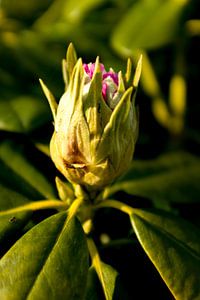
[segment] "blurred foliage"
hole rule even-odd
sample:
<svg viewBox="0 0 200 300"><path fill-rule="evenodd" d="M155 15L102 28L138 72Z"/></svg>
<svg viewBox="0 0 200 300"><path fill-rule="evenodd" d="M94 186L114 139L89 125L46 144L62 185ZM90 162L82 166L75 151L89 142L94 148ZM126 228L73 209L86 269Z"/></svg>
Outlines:
<svg viewBox="0 0 200 300"><path fill-rule="evenodd" d="M64 57L67 45L72 41L78 50L78 54L88 62L93 60L98 54L106 66L111 66L117 70L125 68L125 58L130 55L135 63L139 55L143 53L143 69L140 94L138 98L141 118L141 126L140 143L147 143L152 136L152 142L161 139L157 146L163 146L162 135L166 137L165 141L174 141L173 136L180 142L191 141L190 145L199 146L199 138L197 132L199 104L193 99L197 92L197 81L198 67L197 63L200 29L198 11L199 6L198 1L180 0L170 0L166 1L158 0L119 1L105 0L69 1L63 0L27 1L1 0L0 11L0 63L0 130L24 133L31 133L51 120L50 111L47 104L44 100L37 79L41 78L50 85L58 100L63 90L63 82L60 71L61 61Z"/></svg>
<svg viewBox="0 0 200 300"><path fill-rule="evenodd" d="M199 227L199 186L200 164L198 156L200 148L199 123L200 106L199 101L199 90L200 62L199 58L200 40L200 2L196 0L81 0L0 0L0 201L1 209L8 209L33 200L55 198L57 195L54 187L55 169L48 157L48 145L53 129L50 109L39 84L39 77L49 86L58 101L64 90L64 84L61 72L61 63L69 43L73 42L79 55L87 62L93 61L98 54L106 67L124 71L127 57L131 57L135 65L140 54L143 54L143 70L137 97L140 115L140 132L133 164L128 172L116 183L105 191L105 195L122 200L135 207L167 210L172 215L183 217ZM197 273L193 242L197 235L192 238L192 244L188 245L188 238L191 232L198 230L191 227L186 230L183 221L170 220L169 216L155 213L149 214L142 210L131 218L133 228L142 246L160 273L164 281L178 299L186 299L191 296L191 289L198 294L198 284L195 280L188 283L189 288L182 289L181 280L187 280L187 276L194 268L194 278ZM130 243L119 240L121 252L114 261L114 255L119 249L117 238L133 235L131 230L123 218L111 216L107 221L107 211L99 215L104 219L104 224L96 218L96 243L101 246L101 254L107 264L99 262L98 267L103 276L102 281L107 277L110 287L103 286L108 295L113 293L117 272L106 265L110 264L125 276L126 287L129 291L133 288L129 278L124 271L125 267L136 270L134 297L141 299L144 284L139 282L139 271L143 262L145 275L147 261L146 256L138 260L137 256L129 256L128 263L125 259ZM12 238L1 254L21 235L26 224L25 231L38 222L38 217L29 212L20 212L16 215L18 222L12 226L12 214L0 216L0 242L8 236ZM173 299L166 288L156 276L155 282L159 285L149 282L150 278L143 278L150 297L157 299L151 289L157 288L157 295L162 291L162 299ZM85 294L89 299L93 293L94 299L99 299L95 294L94 286L99 284L92 266L89 272L88 286L93 287ZM173 256L175 269L170 269L168 253L162 251L163 247L177 249L178 257ZM181 265L182 276L174 288L170 273L177 271L176 265ZM112 242L106 246L101 244L100 237L105 231L109 236ZM48 211L39 217L39 221L49 215ZM140 246L135 242L135 255ZM157 260L157 248L161 259ZM152 240L148 240L148 235L152 235ZM27 249L32 248L27 241ZM153 247L151 243L155 243L158 247ZM43 227L48 227L48 220Z"/></svg>

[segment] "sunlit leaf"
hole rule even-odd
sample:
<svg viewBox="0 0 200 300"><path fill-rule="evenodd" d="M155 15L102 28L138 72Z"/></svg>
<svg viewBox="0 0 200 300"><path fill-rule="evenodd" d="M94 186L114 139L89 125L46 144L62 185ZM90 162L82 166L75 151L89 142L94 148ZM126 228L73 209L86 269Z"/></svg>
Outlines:
<svg viewBox="0 0 200 300"><path fill-rule="evenodd" d="M149 161L134 161L132 166L126 175L118 182L108 189L108 194L110 195L118 190L122 190L130 194L149 198L156 201L177 202L195 202L199 200L200 186L199 184L200 180L200 160L196 157L186 153L174 153L168 154L162 156L157 159Z"/></svg>
<svg viewBox="0 0 200 300"><path fill-rule="evenodd" d="M106 264L102 262L98 253L98 251L95 244L91 238L88 238L87 241L90 254L92 262L92 266L95 270L101 284L102 290L106 300L109 300L114 299L114 294L116 293L117 285L117 280L118 274L116 270L109 265ZM88 291L89 295L94 292L89 290L89 286L93 291L94 278L91 277L93 273L91 273L89 278L88 287Z"/></svg>
<svg viewBox="0 0 200 300"><path fill-rule="evenodd" d="M10 236L18 231L22 228L23 228L30 218L32 213L30 211L28 212L22 212L14 214L9 213L5 215L0 215L0 247L2 250L2 243L3 241L7 241ZM4 187L4 186L0 185L0 211L13 208L20 205L26 204L30 201L26 198L22 195L15 192Z"/></svg>
<svg viewBox="0 0 200 300"><path fill-rule="evenodd" d="M0 262L0 271L1 275L0 286L1 299L39 299L83 299L86 285L88 266L88 255L87 246L82 228L79 222L75 218L68 221L66 212L62 212L51 217L34 227L23 236L3 257Z"/></svg>
<svg viewBox="0 0 200 300"><path fill-rule="evenodd" d="M50 0L46 0L42 1L38 0L31 0L27 2L22 0L1 0L1 5L2 9L6 11L6 14L13 17L29 19L34 16L35 16L43 9L47 7L50 2Z"/></svg>
<svg viewBox="0 0 200 300"><path fill-rule="evenodd" d="M55 197L54 189L44 176L33 166L27 157L21 145L14 142L9 141L5 141L0 144L0 165L1 169L0 176L0 181L4 183L7 186L11 187L15 190L23 194L37 199L40 198L50 198Z"/></svg>
<svg viewBox="0 0 200 300"><path fill-rule="evenodd" d="M50 112L47 105L43 99L39 99L28 96L23 96L8 100L0 100L0 130L15 132L29 132L39 127L43 124L50 120Z"/></svg>
<svg viewBox="0 0 200 300"><path fill-rule="evenodd" d="M176 217L162 213L153 213L141 210L135 210L135 214L132 215L131 220L134 230L143 248L159 272L161 276L177 300L199 299L200 295L200 279L199 275L200 265L200 232L198 228Z"/></svg>
<svg viewBox="0 0 200 300"><path fill-rule="evenodd" d="M92 300L90 299L96 300L100 300L104 299L104 296L103 291L101 286L97 275L95 270L93 266L91 268L90 266L88 273L87 284L86 295L84 300Z"/></svg>
<svg viewBox="0 0 200 300"><path fill-rule="evenodd" d="M103 287L104 292L106 296L106 300L110 300L114 299L114 296L116 288L116 281L118 274L116 270L115 270L110 266L109 265L102 262L101 262L99 266L101 269L103 283L104 283L102 287Z"/></svg>
<svg viewBox="0 0 200 300"><path fill-rule="evenodd" d="M68 22L77 24L76 23L80 22L83 18L89 11L105 1L106 0L95 0L97 1L91 0L82 1L76 0L72 0L66 1L61 0L57 1L52 3L52 4L46 12L46 13L39 18L35 24L37 28L41 28L42 30L42 27L50 22L53 23L56 21L61 20L70 21Z"/></svg>
<svg viewBox="0 0 200 300"><path fill-rule="evenodd" d="M104 299L103 295L105 295L106 299L107 300L112 300L117 299L116 296L117 294L119 297L118 275L117 271L112 267L109 265L102 262L101 261L98 267L99 267L99 271L102 275L101 280L101 285L97 275L97 274L94 268L95 267L91 267L89 271L88 278L88 283L86 297L87 300L92 299Z"/></svg>
<svg viewBox="0 0 200 300"><path fill-rule="evenodd" d="M186 0L168 0L164 1L160 0L143 0L141 1L137 1L128 12L122 19L116 27L112 37L112 43L115 48L121 53L127 55L132 51L139 48L142 49L153 49L164 45L174 40L178 32L180 24L180 17L183 10L188 1Z"/></svg>

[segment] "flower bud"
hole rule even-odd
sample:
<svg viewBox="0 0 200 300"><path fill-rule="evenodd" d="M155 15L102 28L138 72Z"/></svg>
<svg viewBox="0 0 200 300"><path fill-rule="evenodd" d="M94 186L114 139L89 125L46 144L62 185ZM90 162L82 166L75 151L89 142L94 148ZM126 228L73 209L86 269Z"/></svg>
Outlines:
<svg viewBox="0 0 200 300"><path fill-rule="evenodd" d="M71 183L79 184L90 190L99 190L112 182L126 171L130 165L133 155L138 132L138 121L134 101L137 87L141 71L141 59L139 60L133 80L131 80L131 73L130 60L128 60L127 74L123 77L122 72L116 73L111 69L107 72L103 64L99 64L99 60L98 56L95 63L83 64L81 59L77 60L75 51L71 43L68 49L67 54L67 59L63 63L64 77L66 85L66 90L57 106L52 94L41 81L43 89L50 103L54 118L55 126L55 130L50 145L50 151L52 159L59 170Z"/></svg>

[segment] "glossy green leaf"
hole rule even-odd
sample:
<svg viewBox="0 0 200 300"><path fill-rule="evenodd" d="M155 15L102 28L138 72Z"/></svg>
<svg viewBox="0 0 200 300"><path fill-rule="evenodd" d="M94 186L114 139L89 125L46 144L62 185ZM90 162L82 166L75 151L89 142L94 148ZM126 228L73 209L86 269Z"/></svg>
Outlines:
<svg viewBox="0 0 200 300"><path fill-rule="evenodd" d="M70 0L68 1L67 1L65 6L64 15L69 21L73 22L77 22L81 20L89 11L101 4L105 2L105 0L87 0L83 1L75 0Z"/></svg>
<svg viewBox="0 0 200 300"><path fill-rule="evenodd" d="M0 211L1 211L13 208L17 206L23 205L29 203L30 201L24 196L23 195L16 192L12 190L7 188L1 184L0 185Z"/></svg>
<svg viewBox="0 0 200 300"><path fill-rule="evenodd" d="M68 221L66 212L62 212L51 217L40 223L25 234L3 257L0 262L0 272L1 276L0 285L0 291L1 299L11 299L16 300L27 299L31 300L36 299L67 299L83 299L86 286L88 267L88 252L85 237L81 226L77 219L74 218Z"/></svg>
<svg viewBox="0 0 200 300"><path fill-rule="evenodd" d="M32 213L30 211L28 212L22 212L14 214L9 213L5 215L0 215L0 248L2 248L2 242L8 240L9 237L16 232L22 228L23 228L30 218ZM30 201L26 198L22 195L15 192L4 187L4 186L0 185L0 211L13 208L20 205L26 204Z"/></svg>
<svg viewBox="0 0 200 300"><path fill-rule="evenodd" d="M15 98L8 100L0 100L0 130L4 130L7 131L24 133L29 132L39 127L51 119L50 111L47 105L43 99L39 99L28 96L20 96L22 97Z"/></svg>
<svg viewBox="0 0 200 300"><path fill-rule="evenodd" d="M102 262L98 253L98 251L95 244L91 238L88 238L87 241L90 254L92 263L92 268L93 266L97 274L102 287L103 293L105 297L106 300L112 300L116 291L116 281L118 273L110 266Z"/></svg>
<svg viewBox="0 0 200 300"><path fill-rule="evenodd" d="M55 121L57 109L58 105L52 93L51 92L40 78L39 80L40 84L43 91L48 101L49 105L50 106L54 121Z"/></svg>
<svg viewBox="0 0 200 300"><path fill-rule="evenodd" d="M106 296L106 300L110 300L114 299L114 295L116 290L116 281L118 274L116 270L115 270L109 265L102 262L101 261L100 266L102 275L102 279L104 283L103 285L103 289Z"/></svg>
<svg viewBox="0 0 200 300"><path fill-rule="evenodd" d="M127 173L122 176L119 180L120 182L123 181L127 181L131 179L136 179L136 180L148 177L154 175L156 175L172 171L172 170L184 167L189 167L194 164L198 163L199 161L198 157L186 152L168 152L170 153L163 154L154 159L142 160L134 160Z"/></svg>
<svg viewBox="0 0 200 300"><path fill-rule="evenodd" d="M101 300L105 299L99 280L94 267L93 266L89 268L87 282L86 295L84 300Z"/></svg>
<svg viewBox="0 0 200 300"><path fill-rule="evenodd" d="M9 17L13 17L23 19L29 19L38 14L43 9L47 7L50 2L50 0L46 0L42 1L38 0L31 0L27 2L22 0L1 0L1 7Z"/></svg>
<svg viewBox="0 0 200 300"><path fill-rule="evenodd" d="M155 266L168 287L177 300L186 300L191 299L198 300L200 297L200 279L199 275L200 265L200 230L191 224L186 222L183 220L171 215L164 213L153 213L141 210L135 210L135 214L132 215L131 220L134 230L143 248Z"/></svg>
<svg viewBox="0 0 200 300"><path fill-rule="evenodd" d="M188 1L186 0L140 0L142 1L137 1L122 19L116 27L112 37L112 43L115 49L121 53L125 55L130 54L133 50L138 49L153 49L164 45L174 40L177 34L178 30L180 26L180 18L182 11L185 7Z"/></svg>
<svg viewBox="0 0 200 300"><path fill-rule="evenodd" d="M101 282L101 286L96 272L93 266L89 270L87 288L86 298L87 300L92 299L94 300L99 299L104 299L104 297L106 297L106 300L112 300L117 299L116 296L117 294L119 297L118 275L117 271L112 267L109 265L102 262L100 262L99 268L101 269L100 271L102 275L102 278L103 282ZM107 296L103 296L104 294Z"/></svg>
<svg viewBox="0 0 200 300"><path fill-rule="evenodd" d="M52 3L52 4L46 12L46 13L41 16L37 21L35 25L39 29L43 30L44 26L50 23L54 25L54 22L59 22L57 21L64 20L66 24L68 20L70 26L70 23L75 24L75 25L81 21L89 11L96 7L105 1L106 0L85 0L87 1L72 0L66 1L60 0L58 1Z"/></svg>
<svg viewBox="0 0 200 300"><path fill-rule="evenodd" d="M46 179L31 163L27 157L24 150L22 146L14 142L10 141L5 141L0 144L0 166L1 170L0 175L0 181L4 183L7 186L11 187L15 190L23 194L37 199L40 198L50 198L55 197L54 189Z"/></svg>
<svg viewBox="0 0 200 300"><path fill-rule="evenodd" d="M161 156L160 158L150 161L137 161L133 162L133 166L125 176L108 190L109 195L119 190L122 190L129 194L150 198L156 202L160 202L164 201L169 202L193 202L198 201L199 197L198 196L200 192L200 162L199 158L193 156L185 153L175 153Z"/></svg>

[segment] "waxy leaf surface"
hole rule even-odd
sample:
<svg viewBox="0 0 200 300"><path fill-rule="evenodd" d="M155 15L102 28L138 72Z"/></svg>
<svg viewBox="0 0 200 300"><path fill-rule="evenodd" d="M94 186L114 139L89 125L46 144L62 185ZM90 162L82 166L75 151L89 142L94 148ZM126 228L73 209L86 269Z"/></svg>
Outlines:
<svg viewBox="0 0 200 300"><path fill-rule="evenodd" d="M200 265L200 230L191 224L175 216L159 212L154 213L137 209L131 218L133 228L142 246L149 257L155 266L168 287L177 300L186 300L190 299L197 300L200 298L200 279L199 275Z"/></svg>
<svg viewBox="0 0 200 300"><path fill-rule="evenodd" d="M133 164L129 171L121 179L108 189L108 195L112 195L115 192L121 190L132 195L145 197L154 201L159 205L163 205L170 202L179 203L199 202L200 186L199 184L200 180L200 159L187 153L170 153L153 160L145 161L133 161Z"/></svg>
<svg viewBox="0 0 200 300"><path fill-rule="evenodd" d="M50 120L50 115L49 110L47 105L43 99L39 99L28 96L23 96L8 100L0 100L0 130L10 131L13 132L24 133L29 132L39 127L45 123Z"/></svg>
<svg viewBox="0 0 200 300"><path fill-rule="evenodd" d="M55 197L54 191L51 185L40 171L31 163L30 158L28 158L22 146L18 143L12 141L6 140L0 144L0 170L1 168L0 177L0 182L4 183L7 186L31 198L41 199L46 198L51 198Z"/></svg>
<svg viewBox="0 0 200 300"><path fill-rule="evenodd" d="M66 212L62 212L52 216L31 229L4 255L0 262L0 272L1 276L0 285L0 291L1 299L17 300L26 299L32 300L35 299L64 299L68 300L75 299L80 300L84 298L88 268L88 254L86 240L81 226L77 219L73 218L68 221Z"/></svg>
<svg viewBox="0 0 200 300"><path fill-rule="evenodd" d="M127 13L116 27L112 37L112 44L117 50L123 54L129 54L136 49L154 49L162 46L173 41L177 34L180 27L180 18L183 10L188 1L184 0L141 0L133 4L132 8L129 9Z"/></svg>
<svg viewBox="0 0 200 300"><path fill-rule="evenodd" d="M1 215L1 211L2 211L16 207L21 205L26 204L30 201L22 195L10 190L5 187L1 185L0 186L0 248L2 248L3 241L7 242L11 235L17 232L22 228L23 228L30 218L32 213L30 211L28 212L19 212L14 214L10 213L5 214Z"/></svg>
<svg viewBox="0 0 200 300"><path fill-rule="evenodd" d="M106 298L106 300L112 300L117 299L117 294L119 297L118 275L117 271L112 267L109 265L102 262L101 261L98 267L98 272L101 273L101 284L97 276L97 274L93 266L89 268L88 279L87 288L86 299L84 300L91 300L89 299L98 300Z"/></svg>

